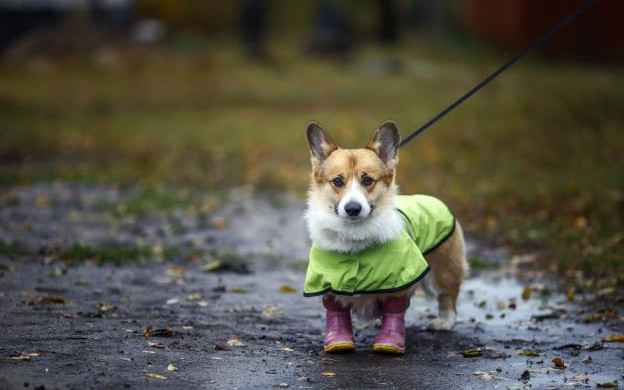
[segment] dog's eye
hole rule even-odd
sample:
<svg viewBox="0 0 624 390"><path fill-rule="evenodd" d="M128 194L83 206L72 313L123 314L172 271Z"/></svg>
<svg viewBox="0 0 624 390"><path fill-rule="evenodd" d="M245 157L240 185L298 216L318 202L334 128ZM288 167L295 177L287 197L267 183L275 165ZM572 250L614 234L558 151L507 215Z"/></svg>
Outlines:
<svg viewBox="0 0 624 390"><path fill-rule="evenodd" d="M343 179L339 177L338 177L334 179L333 180L332 182L335 187L342 187L344 184Z"/></svg>
<svg viewBox="0 0 624 390"><path fill-rule="evenodd" d="M373 184L374 182L374 181L371 177L367 176L362 179L362 185L366 187L367 187Z"/></svg>

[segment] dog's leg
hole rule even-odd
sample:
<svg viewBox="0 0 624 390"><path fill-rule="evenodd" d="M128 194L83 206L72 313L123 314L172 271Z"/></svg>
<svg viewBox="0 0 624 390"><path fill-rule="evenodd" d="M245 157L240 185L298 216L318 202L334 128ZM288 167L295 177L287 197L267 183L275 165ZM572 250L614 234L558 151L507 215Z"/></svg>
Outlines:
<svg viewBox="0 0 624 390"><path fill-rule="evenodd" d="M443 293L438 295L438 317L434 319L428 324L428 328L435 331L446 330L451 330L455 323L456 319L456 309L455 304L457 296L457 293Z"/></svg>
<svg viewBox="0 0 624 390"><path fill-rule="evenodd" d="M432 330L451 330L455 323L456 319L456 303L462 281L464 276L467 271L467 264L465 258L465 247L462 229L457 222L454 233L441 245L433 251L427 254L426 258L432 270L432 275L430 280L437 295L438 301L438 317L433 320L428 324L428 328Z"/></svg>

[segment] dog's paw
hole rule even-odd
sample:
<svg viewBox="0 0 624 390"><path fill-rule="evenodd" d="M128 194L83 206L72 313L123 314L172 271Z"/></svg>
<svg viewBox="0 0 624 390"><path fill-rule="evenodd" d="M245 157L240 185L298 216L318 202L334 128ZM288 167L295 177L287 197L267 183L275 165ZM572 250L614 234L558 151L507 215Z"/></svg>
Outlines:
<svg viewBox="0 0 624 390"><path fill-rule="evenodd" d="M435 331L448 331L452 329L455 323L456 318L456 314L453 312L441 311L438 317L434 319L428 324L427 329Z"/></svg>
<svg viewBox="0 0 624 390"><path fill-rule="evenodd" d="M447 331L451 330L454 324L453 322L447 319L440 318L436 318L430 322L427 327L429 330L438 331Z"/></svg>

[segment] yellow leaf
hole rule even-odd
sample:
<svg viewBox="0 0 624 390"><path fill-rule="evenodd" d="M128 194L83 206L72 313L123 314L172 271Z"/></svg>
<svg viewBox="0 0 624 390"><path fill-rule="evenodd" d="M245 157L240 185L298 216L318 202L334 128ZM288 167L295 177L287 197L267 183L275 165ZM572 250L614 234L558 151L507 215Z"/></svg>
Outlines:
<svg viewBox="0 0 624 390"><path fill-rule="evenodd" d="M574 288L569 288L567 291L566 296L567 300L571 302L574 301L575 296L575 292Z"/></svg>
<svg viewBox="0 0 624 390"><path fill-rule="evenodd" d="M289 353L294 351L293 349L286 347L280 349L284 352L285 352Z"/></svg>
<svg viewBox="0 0 624 390"><path fill-rule="evenodd" d="M297 289L295 287L288 285L283 285L279 287L278 291L281 293L293 293L297 292Z"/></svg>
<svg viewBox="0 0 624 390"><path fill-rule="evenodd" d="M602 388L618 388L619 385L617 380L613 380L615 381L609 382L597 383L597 387Z"/></svg>
<svg viewBox="0 0 624 390"><path fill-rule="evenodd" d="M337 375L333 372L327 371L323 372L320 374L324 376L331 377L335 376Z"/></svg>
<svg viewBox="0 0 624 390"><path fill-rule="evenodd" d="M516 355L520 355L532 357L538 357L541 355L536 351L528 349L518 349L515 351Z"/></svg>
<svg viewBox="0 0 624 390"><path fill-rule="evenodd" d="M624 342L624 334L613 334L606 336L603 340L603 341L608 342Z"/></svg>
<svg viewBox="0 0 624 390"><path fill-rule="evenodd" d="M163 375L151 373L148 373L144 375L149 378L163 380L167 380L167 377L163 376Z"/></svg>
<svg viewBox="0 0 624 390"><path fill-rule="evenodd" d="M219 260L215 260L208 263L200 269L204 272L213 272L219 270L223 267L223 262Z"/></svg>
<svg viewBox="0 0 624 390"><path fill-rule="evenodd" d="M523 288L522 295L521 295L523 300L527 300L530 299L532 293L532 289L530 286L526 286Z"/></svg>
<svg viewBox="0 0 624 390"><path fill-rule="evenodd" d="M172 372L178 370L178 368L172 364L168 364L167 369L168 371Z"/></svg>
<svg viewBox="0 0 624 390"><path fill-rule="evenodd" d="M472 349L461 351L462 355L467 358L483 356L483 352L481 348L475 348L473 349Z"/></svg>
<svg viewBox="0 0 624 390"><path fill-rule="evenodd" d="M202 298L201 294L197 293L193 293L188 295L187 294L186 300L189 301L198 301L202 299Z"/></svg>

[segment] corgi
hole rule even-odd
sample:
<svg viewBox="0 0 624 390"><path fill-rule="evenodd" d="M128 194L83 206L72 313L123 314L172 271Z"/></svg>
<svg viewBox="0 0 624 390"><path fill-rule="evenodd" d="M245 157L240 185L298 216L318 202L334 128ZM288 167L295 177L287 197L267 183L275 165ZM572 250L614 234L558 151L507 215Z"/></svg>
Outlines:
<svg viewBox="0 0 624 390"><path fill-rule="evenodd" d="M304 292L306 296L321 296L326 312L326 329L323 348L327 353L355 351L355 342L352 332L351 315L368 320L381 317L382 323L380 332L373 342L373 352L401 354L405 352L405 331L404 316L409 304L410 297L419 284L438 301L438 316L427 325L430 330L451 330L456 320L456 303L462 281L468 270L465 254L465 244L461 226L445 205L435 198L422 195L408 196L398 195L398 187L395 182L400 136L395 122L387 121L380 125L367 145L358 149L343 149L337 146L320 124L311 121L307 127L306 136L310 151L312 167L306 209L304 217L312 242Z"/></svg>

